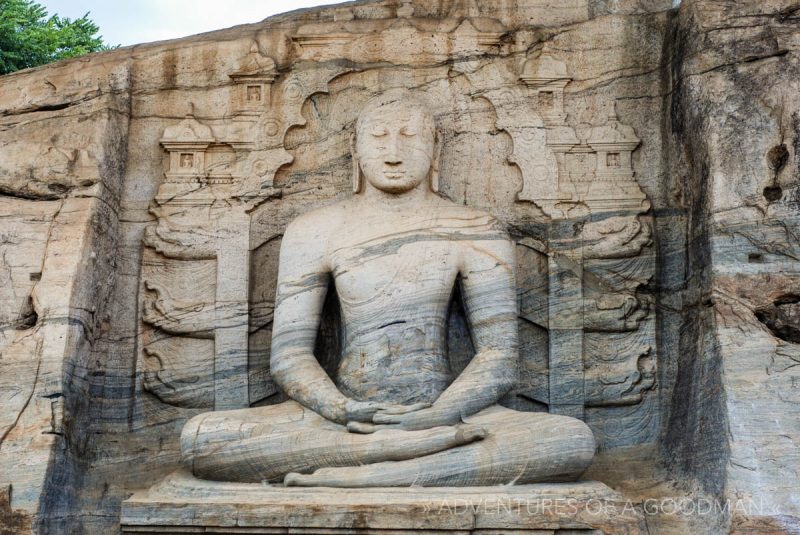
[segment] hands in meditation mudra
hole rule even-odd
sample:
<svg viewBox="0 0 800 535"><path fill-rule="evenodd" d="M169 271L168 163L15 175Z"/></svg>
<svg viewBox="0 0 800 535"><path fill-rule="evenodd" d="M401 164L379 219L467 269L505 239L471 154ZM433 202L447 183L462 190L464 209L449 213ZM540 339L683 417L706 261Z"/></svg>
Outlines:
<svg viewBox="0 0 800 535"><path fill-rule="evenodd" d="M248 482L283 482L287 485L342 487L399 486L472 486L576 480L589 465L595 450L594 436L583 422L566 416L513 411L495 404L513 387L517 372L518 350L517 304L513 245L499 223L487 213L445 200L438 195L438 136L432 114L405 91L391 90L368 102L357 120L353 150L355 195L349 200L307 213L288 225L281 245L270 371L275 381L291 399L279 405L198 414L185 425L180 442L184 459L195 475L204 479ZM330 277L338 294L344 333L342 358L333 379L322 369L313 352ZM452 378L447 351L447 312L455 284L459 284L476 355L458 377Z"/></svg>

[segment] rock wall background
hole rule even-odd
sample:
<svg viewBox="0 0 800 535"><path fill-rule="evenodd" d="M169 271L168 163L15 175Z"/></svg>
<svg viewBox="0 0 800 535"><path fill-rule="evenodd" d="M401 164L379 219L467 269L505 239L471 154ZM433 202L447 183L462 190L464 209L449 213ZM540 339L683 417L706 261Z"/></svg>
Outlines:
<svg viewBox="0 0 800 535"><path fill-rule="evenodd" d="M179 465L178 433L186 420L204 407L275 402L281 397L268 378L270 308L281 232L295 215L350 195L349 131L357 109L371 94L399 85L420 89L435 110L443 135L442 190L449 198L494 212L519 242L525 387L506 403L528 410L556 410L581 416L591 425L603 447L589 475L640 501L668 497L750 500L765 506L710 515L649 515L651 533L767 533L800 531L798 387L797 184L800 179L800 102L798 62L800 7L788 1L685 0L677 10L666 1L505 0L416 2L358 2L273 17L263 22L169 42L139 45L0 77L0 532L114 533L121 503L131 489L148 487ZM557 214L556 205L532 194L545 136L572 131L585 141L613 115L641 141L631 153L635 180L651 206L630 216L652 227L652 244L638 251L622 261L592 258L587 245L596 229L608 232L606 218ZM632 327L574 327L572 310L608 322L606 310L622 310L618 302L585 308L605 287L607 274L636 273L633 294L650 312ZM570 80L563 89L564 119L543 116L540 98L522 78L527 61L549 56L565 64ZM569 368L558 375L555 356L579 330L586 369L575 384ZM211 169L203 186L185 186L179 159L200 150ZM651 348L618 378L616 364L595 356L623 354L631 343ZM248 107L248 86L258 86L269 106ZM175 354L195 359L177 375L166 373ZM548 293L564 281L567 288L560 313ZM329 353L335 329L327 326L321 344ZM602 381L609 376L624 387L615 390ZM645 267L628 272L629 257ZM456 313L451 330L465 329ZM469 354L453 340L454 355ZM630 331L645 338L628 343ZM180 124L192 131L189 145Z"/></svg>
<svg viewBox="0 0 800 535"><path fill-rule="evenodd" d="M733 511L730 530L738 533L791 532L797 531L797 401L797 348L791 316L797 290L796 188L800 175L800 138L797 48L799 6L788 3L697 3L683 5L677 17L670 64L670 115L664 119L670 133L669 160L675 172L671 176L680 204L687 210L686 283L678 308L684 316L676 343L674 395L671 414L664 433L665 463L677 479L692 473L703 488L714 495L746 497L782 510L782 514L748 515ZM666 298L670 308L679 303Z"/></svg>

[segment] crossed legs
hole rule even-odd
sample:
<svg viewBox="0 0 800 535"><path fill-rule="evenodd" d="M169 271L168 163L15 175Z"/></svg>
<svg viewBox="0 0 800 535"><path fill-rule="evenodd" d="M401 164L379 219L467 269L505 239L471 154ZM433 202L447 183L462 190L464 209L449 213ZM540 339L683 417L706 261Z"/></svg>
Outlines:
<svg viewBox="0 0 800 535"><path fill-rule="evenodd" d="M594 454L595 444L591 431L584 423L576 419L543 413L523 413L497 406L490 407L466 419L464 424L418 431L384 430L369 434L349 433L344 427L328 421L292 400L279 405L240 410L205 413L189 420L180 438L184 460L196 475L205 479L236 481L284 481L287 485L345 487L402 486L473 486L575 480L588 467Z"/></svg>
<svg viewBox="0 0 800 535"><path fill-rule="evenodd" d="M288 401L278 405L236 410L203 413L193 418L184 426L181 436L182 461L199 477L212 480L249 482L279 482L290 472L310 472L325 467L347 467L392 460L403 460L426 455L481 439L486 433L481 427L462 424L454 427L440 427L419 431L385 430L366 435L347 432L345 427L329 421L294 401Z"/></svg>

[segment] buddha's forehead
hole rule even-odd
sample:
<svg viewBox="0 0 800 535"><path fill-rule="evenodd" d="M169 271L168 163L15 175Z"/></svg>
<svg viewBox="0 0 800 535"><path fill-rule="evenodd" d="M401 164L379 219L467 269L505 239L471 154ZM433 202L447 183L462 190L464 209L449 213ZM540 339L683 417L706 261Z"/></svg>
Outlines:
<svg viewBox="0 0 800 535"><path fill-rule="evenodd" d="M421 104L411 99L399 99L380 103L376 105L368 105L360 115L357 122L356 128L372 128L378 126L398 126L405 125L410 123L422 125L429 125L432 130L434 126L432 114Z"/></svg>

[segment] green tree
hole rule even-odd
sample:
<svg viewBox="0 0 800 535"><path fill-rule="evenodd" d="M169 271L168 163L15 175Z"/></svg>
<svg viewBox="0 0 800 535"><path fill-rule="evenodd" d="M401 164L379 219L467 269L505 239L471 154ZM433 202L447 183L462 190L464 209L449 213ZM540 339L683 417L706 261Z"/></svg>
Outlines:
<svg viewBox="0 0 800 535"><path fill-rule="evenodd" d="M80 18L73 20L55 15L48 17L48 13L44 7L30 0L0 0L0 75L22 69L36 66L63 59L109 49L100 36L96 36L99 30L98 26L88 17L89 13Z"/></svg>

